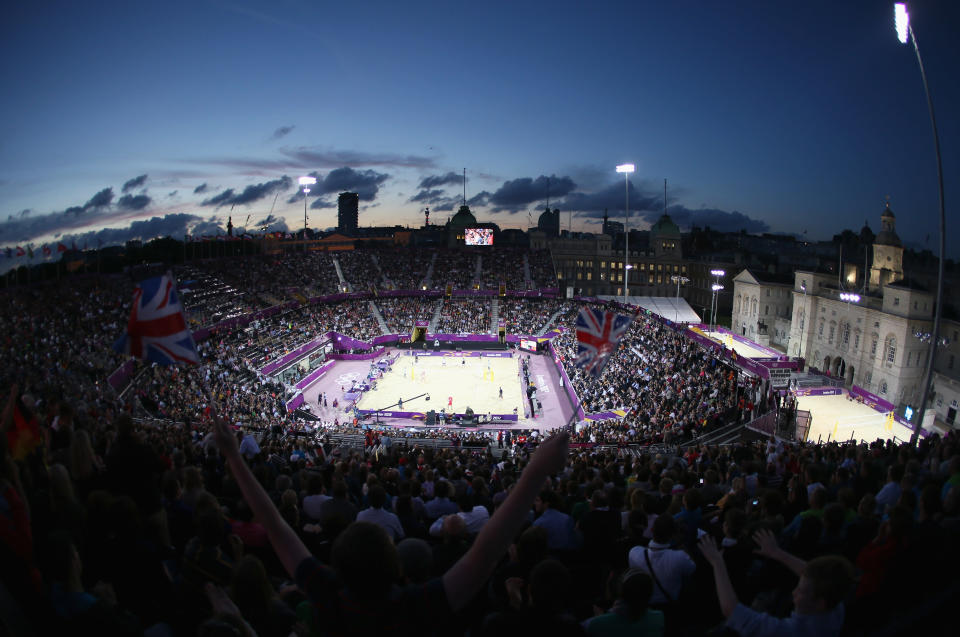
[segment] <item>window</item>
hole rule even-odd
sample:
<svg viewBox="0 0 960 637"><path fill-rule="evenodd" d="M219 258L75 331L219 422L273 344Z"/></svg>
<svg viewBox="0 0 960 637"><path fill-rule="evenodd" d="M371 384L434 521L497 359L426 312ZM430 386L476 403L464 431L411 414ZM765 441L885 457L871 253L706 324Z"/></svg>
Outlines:
<svg viewBox="0 0 960 637"><path fill-rule="evenodd" d="M600 263L600 267L602 268L606 268L606 261L601 261Z"/></svg>
<svg viewBox="0 0 960 637"><path fill-rule="evenodd" d="M832 344L834 339L836 327L832 323L830 326L829 333L828 342Z"/></svg>
<svg viewBox="0 0 960 637"><path fill-rule="evenodd" d="M869 389L872 379L872 371L868 371L866 374L865 379L865 387Z"/></svg>
<svg viewBox="0 0 960 637"><path fill-rule="evenodd" d="M845 346L849 344L849 337L850 327L848 323L844 323L841 329L841 341Z"/></svg>
<svg viewBox="0 0 960 637"><path fill-rule="evenodd" d="M887 354L886 355L887 362L891 364L895 362L896 350L896 338L892 336L887 338L886 350Z"/></svg>
<svg viewBox="0 0 960 637"><path fill-rule="evenodd" d="M765 310L764 315L767 316L769 315L769 305L765 305Z"/></svg>
<svg viewBox="0 0 960 637"><path fill-rule="evenodd" d="M900 298L899 297L895 297L894 300L894 306L899 306L900 302Z"/></svg>
<svg viewBox="0 0 960 637"><path fill-rule="evenodd" d="M855 332L855 337L853 349L855 350L859 348L860 334L859 332Z"/></svg>
<svg viewBox="0 0 960 637"><path fill-rule="evenodd" d="M766 296L769 297L770 297L771 290L769 289L770 288L766 289Z"/></svg>
<svg viewBox="0 0 960 637"><path fill-rule="evenodd" d="M886 395L888 388L886 381L885 380L880 382L879 391L879 393Z"/></svg>
<svg viewBox="0 0 960 637"><path fill-rule="evenodd" d="M877 352L878 340L878 335L874 334L871 341L871 348L870 352L871 356L875 356Z"/></svg>
<svg viewBox="0 0 960 637"><path fill-rule="evenodd" d="M659 285L662 284L662 275L657 275L656 283Z"/></svg>
<svg viewBox="0 0 960 637"><path fill-rule="evenodd" d="M821 320L818 331L818 338L822 338L825 325L825 321Z"/></svg>

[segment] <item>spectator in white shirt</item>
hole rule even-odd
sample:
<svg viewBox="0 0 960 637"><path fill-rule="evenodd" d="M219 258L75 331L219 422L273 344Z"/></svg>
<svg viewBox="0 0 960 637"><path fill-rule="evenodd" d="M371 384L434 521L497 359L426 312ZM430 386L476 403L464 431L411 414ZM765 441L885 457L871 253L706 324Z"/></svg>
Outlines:
<svg viewBox="0 0 960 637"><path fill-rule="evenodd" d="M238 436L241 440L239 449L241 454L249 461L254 459L259 454L261 450L257 441L252 434L248 432L245 434L239 434Z"/></svg>
<svg viewBox="0 0 960 637"><path fill-rule="evenodd" d="M472 496L468 494L464 494L457 499L457 503L460 510L456 514L464 520L465 526L465 530L468 535L476 535L482 528L490 518L489 511L482 505L474 505ZM443 534L443 523L446 515L437 519L431 526L429 532L432 537L441 537Z"/></svg>
<svg viewBox="0 0 960 637"><path fill-rule="evenodd" d="M671 549L671 543L678 531L677 521L669 515L662 515L657 517L653 527L653 539L647 547L637 546L630 550L628 559L629 567L639 569L651 575L654 580L654 591L650 601L650 606L659 606L678 601L686 578L690 577L695 572L695 563L685 551Z"/></svg>
<svg viewBox="0 0 960 637"><path fill-rule="evenodd" d="M393 540L395 544L403 539L405 535L399 519L397 515L384 509L386 501L386 493L382 486L375 485L370 488L368 495L369 508L362 511L357 514L356 520L362 522L370 522L381 526Z"/></svg>

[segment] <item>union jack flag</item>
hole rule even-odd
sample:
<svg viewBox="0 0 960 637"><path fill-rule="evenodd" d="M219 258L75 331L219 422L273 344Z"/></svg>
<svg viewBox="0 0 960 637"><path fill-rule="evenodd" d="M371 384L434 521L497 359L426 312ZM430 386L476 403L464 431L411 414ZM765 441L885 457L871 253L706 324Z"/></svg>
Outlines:
<svg viewBox="0 0 960 637"><path fill-rule="evenodd" d="M114 345L114 350L164 365L178 362L199 363L199 357L171 276L167 275L146 280L137 285L134 292L133 305L126 332Z"/></svg>
<svg viewBox="0 0 960 637"><path fill-rule="evenodd" d="M615 351L620 340L627 330L632 320L631 316L623 315L610 311L585 307L581 309L576 324L576 332L578 344L578 352L575 365L594 377L598 377L608 361L610 355Z"/></svg>

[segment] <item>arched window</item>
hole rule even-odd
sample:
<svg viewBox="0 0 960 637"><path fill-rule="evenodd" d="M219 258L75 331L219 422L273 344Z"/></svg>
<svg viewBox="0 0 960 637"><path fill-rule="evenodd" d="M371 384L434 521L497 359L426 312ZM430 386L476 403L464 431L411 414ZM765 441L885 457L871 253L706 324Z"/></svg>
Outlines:
<svg viewBox="0 0 960 637"><path fill-rule="evenodd" d="M880 394L886 394L888 390L887 382L884 380L880 382L879 391Z"/></svg>
<svg viewBox="0 0 960 637"><path fill-rule="evenodd" d="M736 298L736 302L735 313L740 313L741 303L741 295L738 294Z"/></svg>

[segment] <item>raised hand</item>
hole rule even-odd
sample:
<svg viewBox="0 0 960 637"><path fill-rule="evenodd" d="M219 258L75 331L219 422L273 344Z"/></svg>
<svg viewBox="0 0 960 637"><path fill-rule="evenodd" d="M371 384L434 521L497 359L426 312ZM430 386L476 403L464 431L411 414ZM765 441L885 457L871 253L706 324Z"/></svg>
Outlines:
<svg viewBox="0 0 960 637"><path fill-rule="evenodd" d="M713 566L723 563L723 557L721 551L719 550L713 537L708 534L701 537L698 543L698 546L705 559Z"/></svg>
<svg viewBox="0 0 960 637"><path fill-rule="evenodd" d="M759 555L773 559L779 559L780 553L780 549L775 536L771 530L767 529L760 529L754 533L753 538L758 547L755 551Z"/></svg>
<svg viewBox="0 0 960 637"><path fill-rule="evenodd" d="M214 408L210 410L213 423L213 431L215 440L218 448L224 456L239 455L239 448L235 434L231 425Z"/></svg>
<svg viewBox="0 0 960 637"><path fill-rule="evenodd" d="M540 473L544 476L552 475L560 471L564 466L568 453L570 436L568 431L564 429L550 436L540 443L533 455L528 468Z"/></svg>

